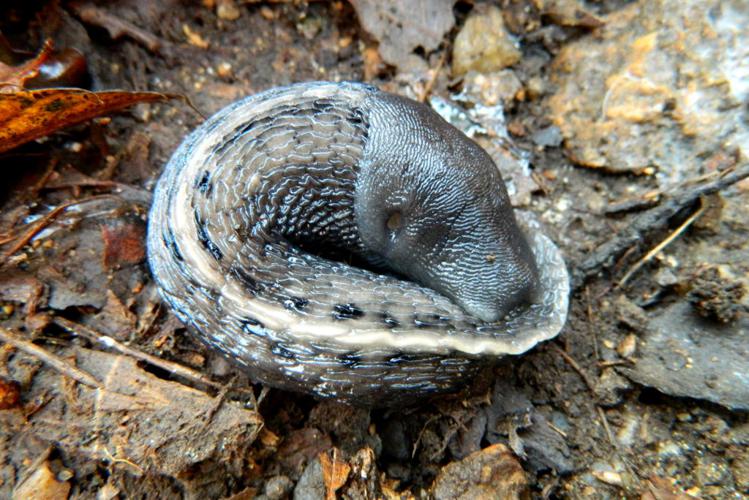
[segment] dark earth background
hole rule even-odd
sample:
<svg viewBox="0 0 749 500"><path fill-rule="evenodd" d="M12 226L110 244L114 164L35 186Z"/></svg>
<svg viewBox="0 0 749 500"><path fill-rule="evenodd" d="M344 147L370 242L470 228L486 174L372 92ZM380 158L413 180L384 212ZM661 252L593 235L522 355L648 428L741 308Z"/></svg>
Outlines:
<svg viewBox="0 0 749 500"><path fill-rule="evenodd" d="M335 498L745 498L749 493L749 322L745 290L749 279L749 184L744 180L667 212L661 209L671 201L746 164L749 129L749 6L744 1L452 1L123 1L119 2L11 1L0 6L1 60L10 65L32 57L49 37L58 52L75 48L74 65L86 65L68 81L52 78L46 86L74 85L94 89L149 90L186 95L194 108L180 100L147 105L71 128L0 155L0 241L4 259L0 266L0 498ZM159 299L144 260L145 221L154 182L180 140L206 116L234 100L274 86L309 80L360 80L427 102L485 147L497 161L517 206L535 212L562 250L576 279L568 323L558 338L485 371L464 393L436 398L408 409L363 409L262 388L190 337ZM18 234L58 206L75 201L17 253L6 252ZM589 261L606 242L623 247L598 264ZM638 261L671 234L673 242L638 265ZM636 236L626 245L621 236L634 227Z"/></svg>

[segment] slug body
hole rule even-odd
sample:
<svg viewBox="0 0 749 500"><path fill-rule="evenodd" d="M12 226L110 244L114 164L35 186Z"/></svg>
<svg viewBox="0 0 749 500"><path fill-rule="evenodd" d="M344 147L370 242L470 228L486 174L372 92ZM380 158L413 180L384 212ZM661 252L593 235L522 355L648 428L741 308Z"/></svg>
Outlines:
<svg viewBox="0 0 749 500"><path fill-rule="evenodd" d="M567 271L559 251L530 218L516 218L499 173L487 153L425 105L360 84L318 82L273 89L235 103L214 115L188 136L169 161L157 185L148 228L148 261L165 301L202 340L248 370L253 379L272 386L367 405L398 405L424 395L458 389L486 360L523 352L558 333L566 318L569 288Z"/></svg>

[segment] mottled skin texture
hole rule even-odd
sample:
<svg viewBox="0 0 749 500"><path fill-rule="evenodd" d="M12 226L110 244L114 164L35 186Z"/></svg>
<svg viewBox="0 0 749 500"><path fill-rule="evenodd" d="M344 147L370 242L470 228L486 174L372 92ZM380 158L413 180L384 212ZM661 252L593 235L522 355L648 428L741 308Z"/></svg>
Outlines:
<svg viewBox="0 0 749 500"><path fill-rule="evenodd" d="M339 84L319 82L274 89L236 103L210 118L187 138L173 156L158 183L149 222L148 244L149 262L162 294L179 316L202 340L248 370L256 380L281 388L368 405L399 405L433 393L455 390L484 363L505 354L517 354L558 333L566 319L568 278L560 253L531 220L523 218L519 227L498 171L484 151L424 105L359 84ZM366 262L368 268L354 267L350 262Z"/></svg>

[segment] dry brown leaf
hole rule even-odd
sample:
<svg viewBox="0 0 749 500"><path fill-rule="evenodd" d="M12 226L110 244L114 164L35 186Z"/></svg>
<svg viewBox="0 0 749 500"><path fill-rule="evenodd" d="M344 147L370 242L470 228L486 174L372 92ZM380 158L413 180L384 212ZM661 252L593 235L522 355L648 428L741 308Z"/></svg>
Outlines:
<svg viewBox="0 0 749 500"><path fill-rule="evenodd" d="M411 2L403 2L399 0L350 0L363 27L375 38L379 41L379 50L383 59L403 71L422 71L426 69L426 62L414 52L419 46L427 52L434 50L439 46L447 32L453 27L455 20L452 9L456 0L415 0Z"/></svg>
<svg viewBox="0 0 749 500"><path fill-rule="evenodd" d="M177 97L173 95L149 92L110 91L92 92L81 89L45 89L33 91L21 91L0 95L0 153L33 140L50 134L60 129L143 102L155 102Z"/></svg>
<svg viewBox="0 0 749 500"><path fill-rule="evenodd" d="M321 465L324 483L326 490L326 500L334 500L336 497L336 491L342 487L347 481L351 468L346 462L340 460L341 456L340 451L335 448L332 451L332 457L326 452L321 452L318 456Z"/></svg>
<svg viewBox="0 0 749 500"><path fill-rule="evenodd" d="M42 49L36 57L18 66L10 66L0 62L0 93L4 92L9 93L23 88L26 81L35 77L39 73L39 69L50 56L53 48L51 40L46 40Z"/></svg>

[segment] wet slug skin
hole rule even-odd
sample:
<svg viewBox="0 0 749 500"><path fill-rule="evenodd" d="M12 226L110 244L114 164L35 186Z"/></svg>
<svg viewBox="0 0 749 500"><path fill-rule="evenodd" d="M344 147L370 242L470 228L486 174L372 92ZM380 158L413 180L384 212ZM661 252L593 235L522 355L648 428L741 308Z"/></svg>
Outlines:
<svg viewBox="0 0 749 500"><path fill-rule="evenodd" d="M529 216L514 212L499 173L487 153L425 105L362 84L314 82L273 89L232 104L206 121L185 139L167 165L157 185L149 220L147 258L162 295L179 318L203 341L246 369L253 379L272 386L367 405L396 405L414 401L418 397L457 389L484 363L507 354L518 354L559 333L566 319L569 289L568 275L560 252Z"/></svg>

